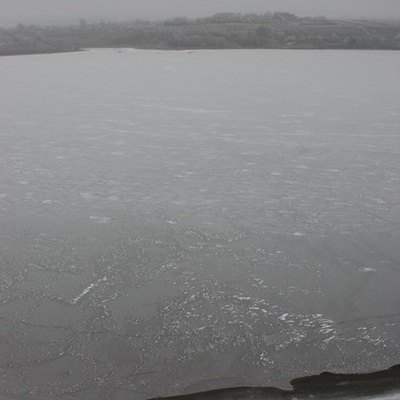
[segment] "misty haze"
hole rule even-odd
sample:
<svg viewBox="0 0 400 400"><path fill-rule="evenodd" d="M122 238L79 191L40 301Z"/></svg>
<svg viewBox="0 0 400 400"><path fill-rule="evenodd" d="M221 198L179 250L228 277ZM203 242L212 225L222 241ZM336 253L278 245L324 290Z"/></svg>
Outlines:
<svg viewBox="0 0 400 400"><path fill-rule="evenodd" d="M238 2L232 2L232 12L203 17L200 9L181 18L160 9L164 22L138 21L130 23L90 21L90 13L63 15L81 20L62 27L22 25L0 29L0 54L9 55L0 58L0 400L142 400L186 394L185 399L266 399L351 398L398 399L400 368L400 295L400 52L399 26L397 22L331 20L338 9L332 6L329 18L322 17L311 0L278 13L272 1L270 13L246 15ZM0 0L9 12L4 21L20 23L27 15L9 1ZM342 12L361 12L355 0ZM50 18L51 10L39 9L31 14ZM226 388L203 396L190 394ZM265 12L253 1L254 12ZM310 378L327 370L333 374Z"/></svg>
<svg viewBox="0 0 400 400"><path fill-rule="evenodd" d="M268 0L204 0L200 1L194 0L132 0L56 0L0 0L0 24L4 25L41 23L46 24L73 22L81 18L92 20L98 20L103 19L107 21L141 19L163 19L177 17L202 17L222 12L247 13L258 13L282 11L294 13L303 16L316 16L323 15L329 18L364 19L400 19L400 2L396 0Z"/></svg>

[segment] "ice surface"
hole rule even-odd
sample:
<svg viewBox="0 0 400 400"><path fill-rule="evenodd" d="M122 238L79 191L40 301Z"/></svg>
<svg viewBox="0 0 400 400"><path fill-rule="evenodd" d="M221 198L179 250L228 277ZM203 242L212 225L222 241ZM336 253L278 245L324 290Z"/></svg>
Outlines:
<svg viewBox="0 0 400 400"><path fill-rule="evenodd" d="M400 212L400 54L395 52L339 51L216 51L168 52L107 49L56 55L2 57L0 65L0 373L0 394L15 399L141 399L225 386L249 385L286 387L291 379L328 370L334 372L363 372L383 369L399 362Z"/></svg>

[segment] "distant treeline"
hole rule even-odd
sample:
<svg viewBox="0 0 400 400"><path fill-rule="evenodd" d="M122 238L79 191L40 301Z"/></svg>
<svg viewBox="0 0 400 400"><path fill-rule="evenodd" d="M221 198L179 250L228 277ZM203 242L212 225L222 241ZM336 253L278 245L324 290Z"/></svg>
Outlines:
<svg viewBox="0 0 400 400"><path fill-rule="evenodd" d="M90 23L82 18L77 25L63 26L55 26L19 25L10 29L0 28L0 55L44 53L76 51L83 48L96 47L129 47L155 49L213 49L268 48L317 49L373 49L400 50L400 22L364 21L344 21L330 20L324 17L299 17L287 12L274 12L276 13L253 14L219 13L206 18L190 19L182 17L153 22L138 20L127 22L104 22Z"/></svg>

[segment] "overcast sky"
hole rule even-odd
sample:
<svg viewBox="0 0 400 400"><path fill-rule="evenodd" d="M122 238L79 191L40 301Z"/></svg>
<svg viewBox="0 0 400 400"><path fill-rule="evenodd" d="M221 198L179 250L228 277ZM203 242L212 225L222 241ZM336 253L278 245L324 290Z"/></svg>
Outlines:
<svg viewBox="0 0 400 400"><path fill-rule="evenodd" d="M211 15L217 12L251 12L262 13L268 11L287 11L302 15L324 15L328 17L363 18L395 18L400 19L400 0L0 0L0 25L14 25L18 23L46 23L73 22L79 18L114 20L129 20L138 18L149 19L167 18L177 16L186 16L191 17Z"/></svg>

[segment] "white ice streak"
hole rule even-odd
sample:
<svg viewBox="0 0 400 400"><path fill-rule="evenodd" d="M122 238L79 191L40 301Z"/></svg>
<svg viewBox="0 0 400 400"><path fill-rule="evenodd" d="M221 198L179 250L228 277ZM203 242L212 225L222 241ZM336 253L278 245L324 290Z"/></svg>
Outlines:
<svg viewBox="0 0 400 400"><path fill-rule="evenodd" d="M362 267L361 269L360 267L358 271L361 272L374 272L378 271L374 268L366 267Z"/></svg>
<svg viewBox="0 0 400 400"><path fill-rule="evenodd" d="M289 313L285 313L281 315L278 319L284 321L286 321L286 319L289 315Z"/></svg>
<svg viewBox="0 0 400 400"><path fill-rule="evenodd" d="M87 294L94 288L98 286L100 283L101 282L107 281L107 277L102 277L104 278L99 279L95 282L91 284L83 290L80 294L70 301L70 304L75 304L78 302Z"/></svg>
<svg viewBox="0 0 400 400"><path fill-rule="evenodd" d="M111 220L111 218L109 217L91 216L88 217L92 220L94 220L99 224L106 224L110 222Z"/></svg>

